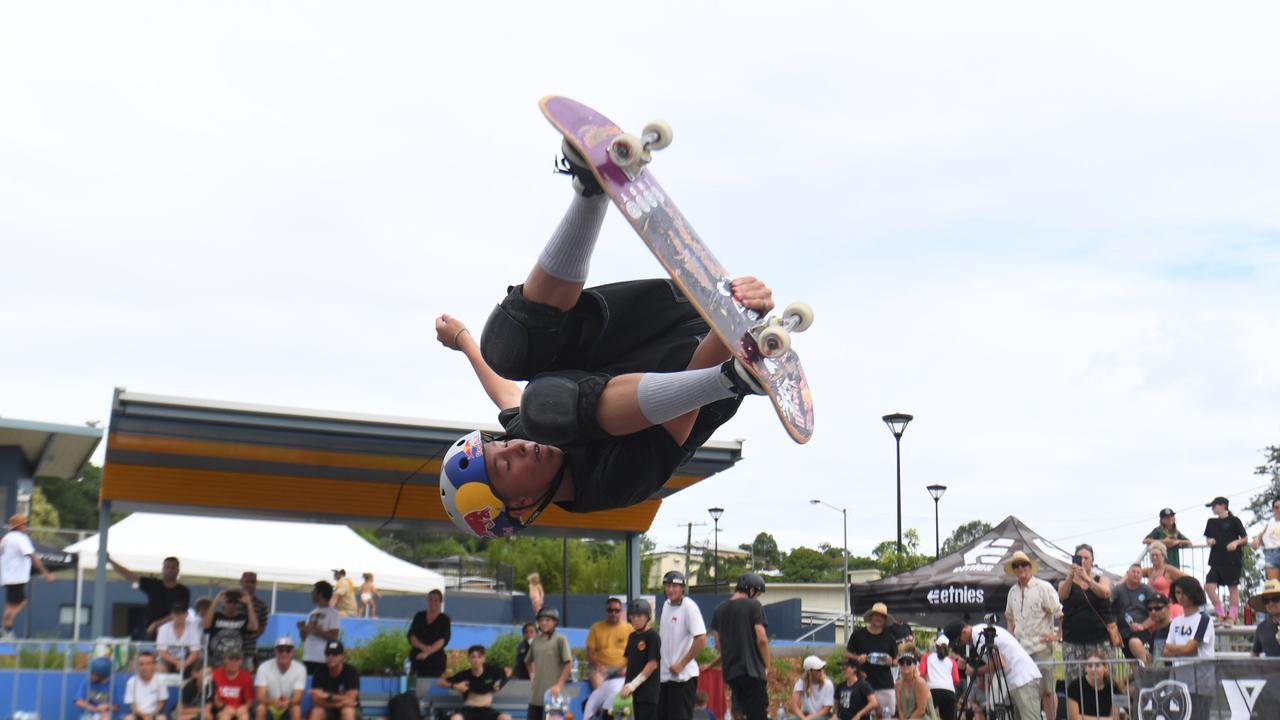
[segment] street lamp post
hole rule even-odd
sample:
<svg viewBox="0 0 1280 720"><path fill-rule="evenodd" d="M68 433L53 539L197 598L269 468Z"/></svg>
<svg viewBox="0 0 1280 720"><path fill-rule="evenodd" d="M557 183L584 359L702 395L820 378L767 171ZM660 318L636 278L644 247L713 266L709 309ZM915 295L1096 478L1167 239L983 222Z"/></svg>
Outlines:
<svg viewBox="0 0 1280 720"><path fill-rule="evenodd" d="M908 423L913 420L913 416L909 414L899 413L884 415L882 419L889 428L895 439L897 474L897 550L900 558L903 554L902 531L901 469L900 454L900 440Z"/></svg>
<svg viewBox="0 0 1280 720"><path fill-rule="evenodd" d="M847 632L849 626L850 618L849 562L849 554L847 540L847 509L838 507L818 499L812 499L809 504L816 505L822 505L840 512L843 519L843 592L843 601L844 614L843 623Z"/></svg>
<svg viewBox="0 0 1280 720"><path fill-rule="evenodd" d="M948 487L940 484L930 484L926 488L935 503L935 561L940 557L940 536L938 506L940 500Z"/></svg>
<svg viewBox="0 0 1280 720"><path fill-rule="evenodd" d="M719 578L718 573L718 522L725 509L718 507L714 507L707 510L713 519L714 525L713 575L714 576L713 593L718 595Z"/></svg>

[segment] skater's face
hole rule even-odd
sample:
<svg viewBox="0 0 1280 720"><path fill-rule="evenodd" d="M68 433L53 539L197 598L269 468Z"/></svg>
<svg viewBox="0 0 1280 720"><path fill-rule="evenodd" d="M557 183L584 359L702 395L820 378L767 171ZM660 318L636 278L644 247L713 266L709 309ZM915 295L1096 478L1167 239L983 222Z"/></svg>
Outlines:
<svg viewBox="0 0 1280 720"><path fill-rule="evenodd" d="M539 617L537 623L540 631L549 636L554 632L558 623L557 620L548 616Z"/></svg>
<svg viewBox="0 0 1280 720"><path fill-rule="evenodd" d="M648 626L650 619L649 615L640 613L642 614L630 614L628 617L629 622L635 631L643 631Z"/></svg>
<svg viewBox="0 0 1280 720"><path fill-rule="evenodd" d="M680 603L683 598L685 588L683 584L673 583L666 583L664 586L664 593L668 601L674 603Z"/></svg>
<svg viewBox="0 0 1280 720"><path fill-rule="evenodd" d="M511 514L517 517L536 509L536 505L550 487L563 462L563 453L559 448L518 439L499 441L490 441L485 444L484 457L491 485L498 497L503 500Z"/></svg>

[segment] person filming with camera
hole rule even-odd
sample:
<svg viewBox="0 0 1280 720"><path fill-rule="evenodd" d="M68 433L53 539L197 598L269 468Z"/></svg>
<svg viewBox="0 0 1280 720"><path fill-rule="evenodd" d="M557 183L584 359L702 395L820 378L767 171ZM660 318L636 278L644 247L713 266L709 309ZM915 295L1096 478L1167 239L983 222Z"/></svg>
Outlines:
<svg viewBox="0 0 1280 720"><path fill-rule="evenodd" d="M994 673L1003 673L1003 679L1014 710L1012 717L1018 720L1033 720L1040 717L1041 708L1039 687L1042 675L1038 666L1012 633L993 624L970 625L959 619L947 625L942 632L958 649L973 644L972 666L974 674L990 676Z"/></svg>

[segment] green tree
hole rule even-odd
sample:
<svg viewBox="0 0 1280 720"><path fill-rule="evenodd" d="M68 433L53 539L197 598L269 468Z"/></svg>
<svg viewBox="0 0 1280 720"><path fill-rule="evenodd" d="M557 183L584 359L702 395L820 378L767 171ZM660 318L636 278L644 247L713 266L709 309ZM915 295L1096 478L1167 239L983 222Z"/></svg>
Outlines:
<svg viewBox="0 0 1280 720"><path fill-rule="evenodd" d="M918 568L928 564L933 561L932 556L923 555L918 552L920 541L918 530L912 528L903 533L903 552L898 551L896 540L888 540L879 544L873 549L872 554L876 561L876 567L880 570L882 577L887 577Z"/></svg>
<svg viewBox="0 0 1280 720"><path fill-rule="evenodd" d="M1255 468L1254 474L1266 479L1268 487L1260 493L1252 497L1245 509L1251 512L1255 518L1252 524L1272 518L1271 503L1274 498L1280 497L1280 445L1273 445L1264 449L1264 463Z"/></svg>
<svg viewBox="0 0 1280 720"><path fill-rule="evenodd" d="M783 580L787 582L839 582L843 564L842 560L833 558L827 554L815 549L801 546L793 549L781 559L780 568Z"/></svg>
<svg viewBox="0 0 1280 720"><path fill-rule="evenodd" d="M940 551L943 556L956 552L982 536L992 529L991 524L981 520L973 520L958 526L943 543Z"/></svg>
<svg viewBox="0 0 1280 720"><path fill-rule="evenodd" d="M771 534L761 531L750 544L741 544L739 548L753 554L755 569L778 569L781 557L777 543Z"/></svg>
<svg viewBox="0 0 1280 720"><path fill-rule="evenodd" d="M87 462L79 477L71 480L65 480L45 477L36 479L35 487L57 512L60 527L75 529L93 529L98 527L98 501L101 485L102 468Z"/></svg>
<svg viewBox="0 0 1280 720"><path fill-rule="evenodd" d="M30 523L34 528L57 529L61 527L58 510L47 500L41 488L36 487L33 492L31 500L31 512Z"/></svg>

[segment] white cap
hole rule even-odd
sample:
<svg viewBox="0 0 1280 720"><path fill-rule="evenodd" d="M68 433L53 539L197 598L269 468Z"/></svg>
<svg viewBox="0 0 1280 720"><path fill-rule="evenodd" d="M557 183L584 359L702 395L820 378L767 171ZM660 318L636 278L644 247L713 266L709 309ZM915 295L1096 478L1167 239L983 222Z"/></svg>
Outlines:
<svg viewBox="0 0 1280 720"><path fill-rule="evenodd" d="M824 669L827 664L822 659L814 655L810 655L803 660L803 668L807 671L809 670Z"/></svg>
<svg viewBox="0 0 1280 720"><path fill-rule="evenodd" d="M949 646L949 640L945 634L940 633L935 640L935 645L939 646L944 645Z"/></svg>
<svg viewBox="0 0 1280 720"><path fill-rule="evenodd" d="M274 647L279 647L284 646L293 647L295 646L295 642L292 636L284 635L279 637L275 643Z"/></svg>

